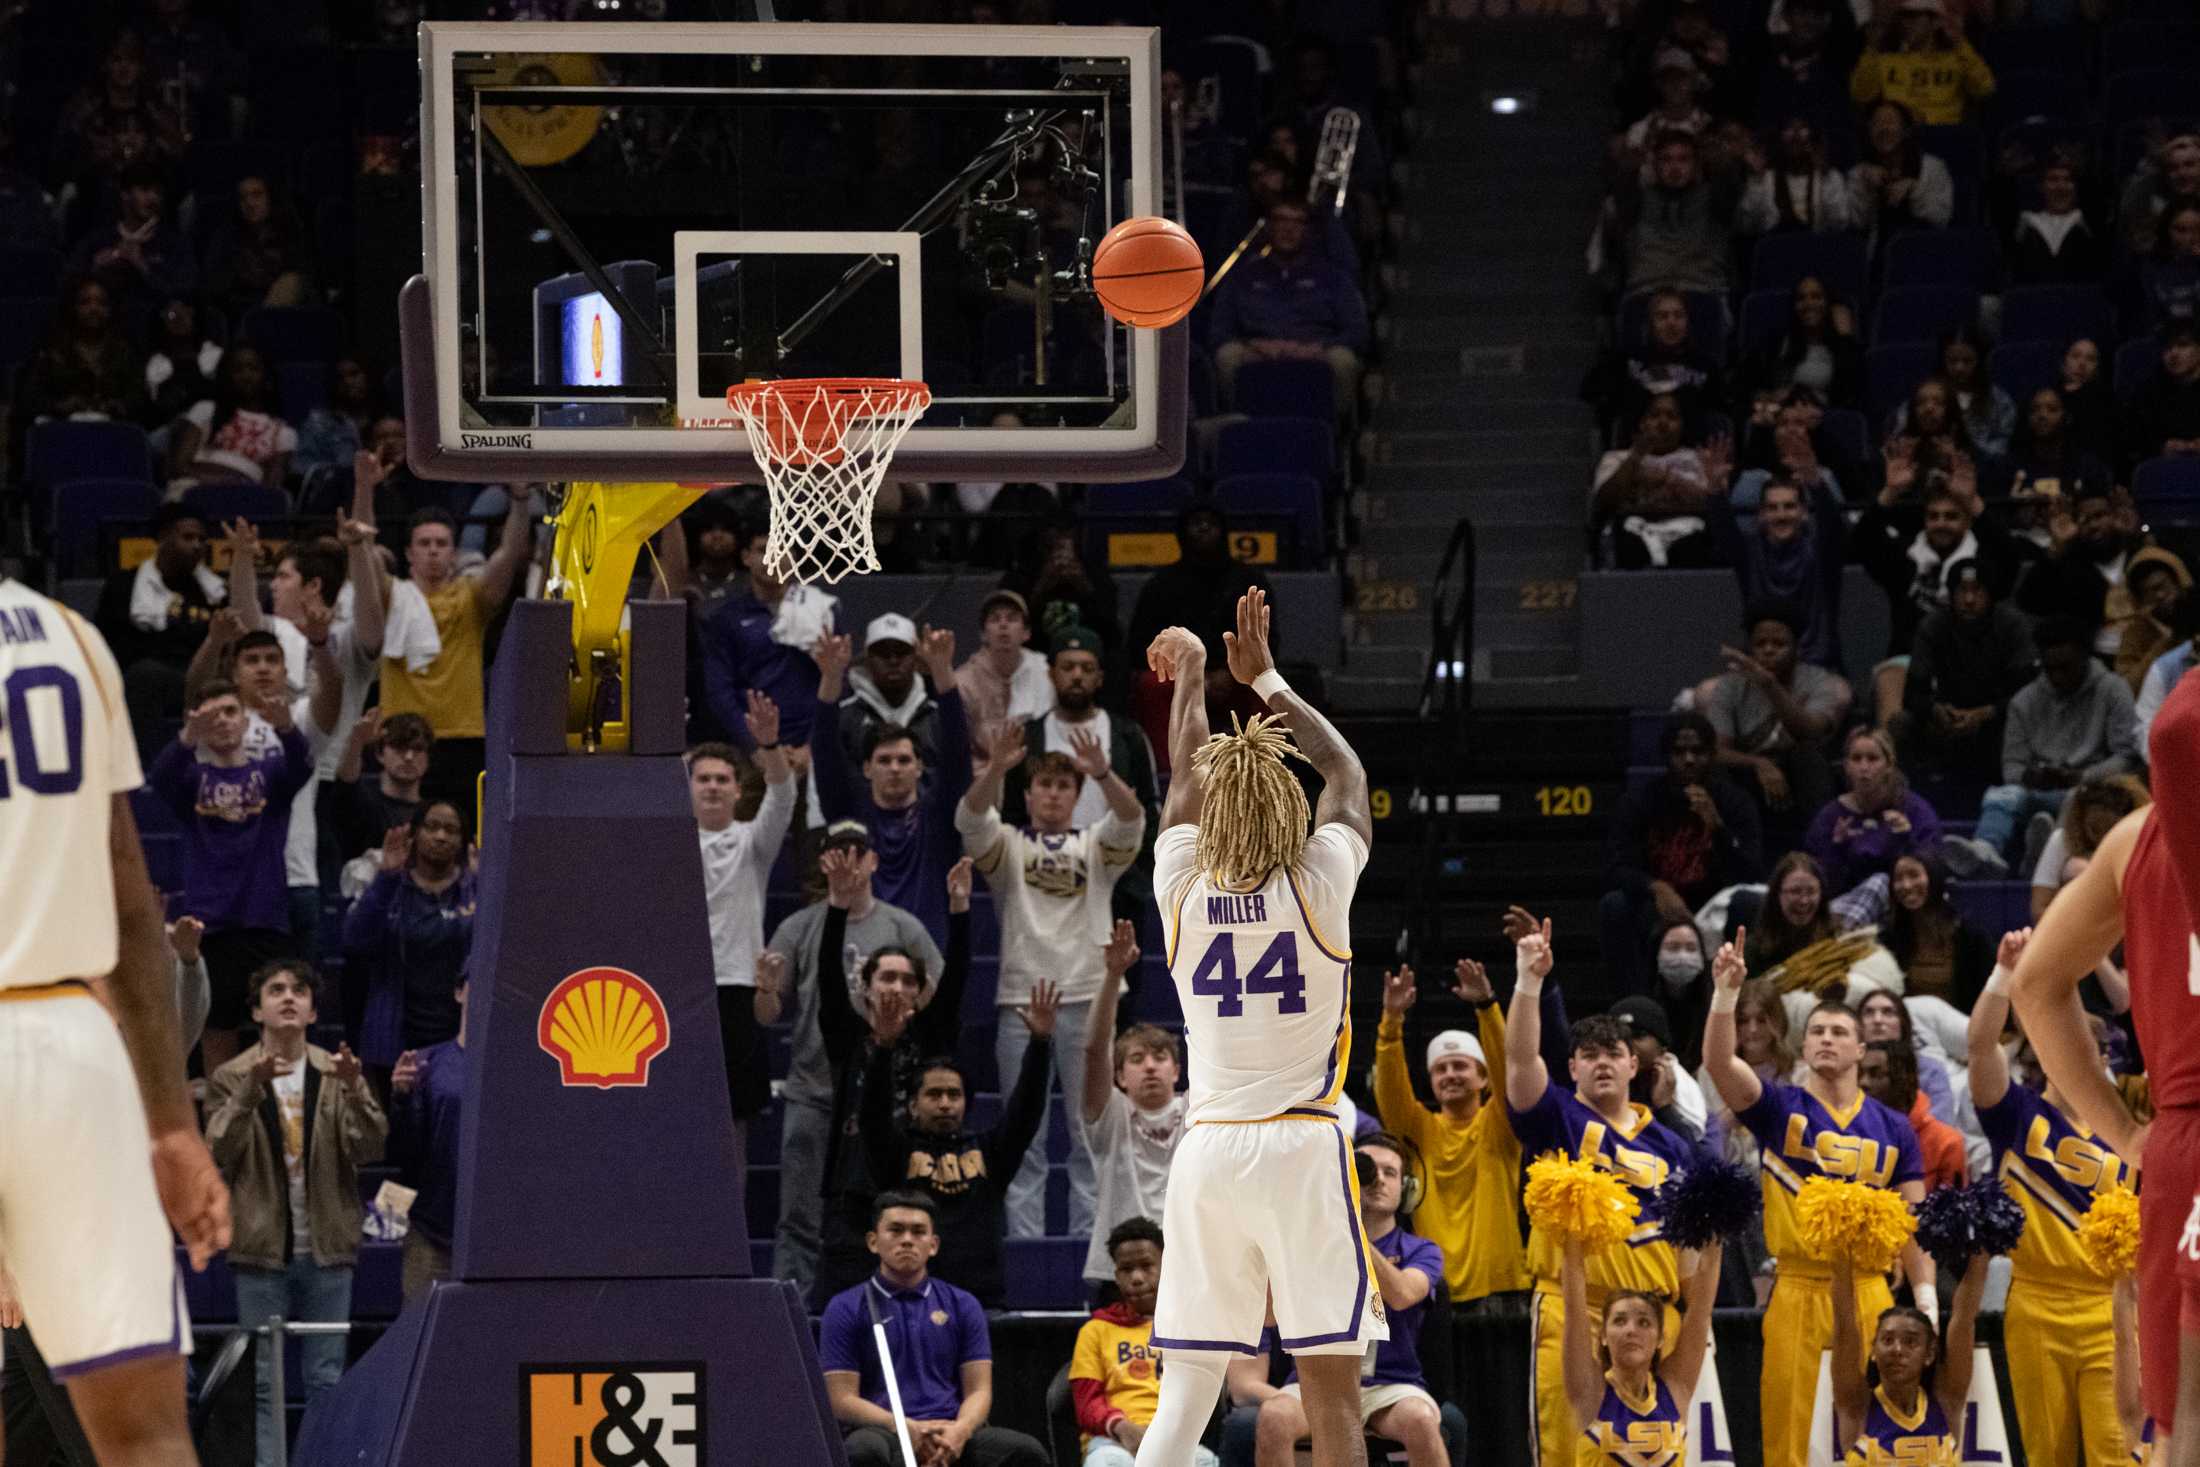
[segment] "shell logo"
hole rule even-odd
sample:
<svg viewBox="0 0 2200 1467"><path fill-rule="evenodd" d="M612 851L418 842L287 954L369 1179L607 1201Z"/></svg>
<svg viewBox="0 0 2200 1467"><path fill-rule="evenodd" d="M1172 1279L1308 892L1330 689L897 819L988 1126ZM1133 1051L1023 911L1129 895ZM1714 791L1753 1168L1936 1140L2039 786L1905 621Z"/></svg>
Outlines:
<svg viewBox="0 0 2200 1467"><path fill-rule="evenodd" d="M649 1064L669 1047L669 1020L663 1003L652 987L635 973L615 967L592 967L573 973L557 985L545 999L538 1021L538 1045L559 1062L563 1085L601 1088L646 1085Z"/></svg>

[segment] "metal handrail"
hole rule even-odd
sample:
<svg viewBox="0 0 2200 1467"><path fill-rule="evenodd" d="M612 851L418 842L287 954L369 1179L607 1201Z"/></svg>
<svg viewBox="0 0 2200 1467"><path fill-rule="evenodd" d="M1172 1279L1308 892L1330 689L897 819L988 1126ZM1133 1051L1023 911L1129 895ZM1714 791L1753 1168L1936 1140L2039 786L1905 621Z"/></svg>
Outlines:
<svg viewBox="0 0 2200 1467"><path fill-rule="evenodd" d="M1414 784L1422 819L1417 910L1422 930L1401 929L1397 943L1399 961L1428 960L1442 911L1434 893L1441 862L1439 789L1465 753L1472 706L1475 605L1478 563L1476 533L1471 518L1457 520L1430 585L1431 638L1429 656L1417 712L1422 723L1435 723L1434 736L1421 741L1422 759ZM1447 604L1446 589L1457 567L1457 602Z"/></svg>
<svg viewBox="0 0 2200 1467"><path fill-rule="evenodd" d="M287 1336L349 1336L354 1327L351 1321L315 1322L291 1321L277 1314L259 1326L192 1325L193 1334L224 1338L225 1342L200 1386L198 1406L206 1407L243 1360L243 1340L248 1336L272 1342L268 1354L270 1377L270 1403L277 1413L287 1413L287 1386L284 1341ZM275 1435L274 1467L287 1467L289 1444L286 1418ZM255 1402L255 1432L257 1428L257 1406Z"/></svg>

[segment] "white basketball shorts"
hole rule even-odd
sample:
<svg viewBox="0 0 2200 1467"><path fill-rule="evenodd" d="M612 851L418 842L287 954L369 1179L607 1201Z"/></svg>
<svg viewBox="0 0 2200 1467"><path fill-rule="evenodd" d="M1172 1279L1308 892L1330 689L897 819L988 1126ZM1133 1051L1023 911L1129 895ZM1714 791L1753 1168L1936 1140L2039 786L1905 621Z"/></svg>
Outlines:
<svg viewBox="0 0 2200 1467"><path fill-rule="evenodd" d="M0 1252L14 1278L27 1329L58 1378L150 1356L189 1354L191 1338L171 1230L158 1199L151 1168L149 1135L134 1074L112 1017L88 992L70 987L17 997L0 988Z"/></svg>
<svg viewBox="0 0 2200 1467"><path fill-rule="evenodd" d="M1361 1354L1369 1343L1388 1339L1388 1328L1359 1218L1357 1181L1348 1140L1333 1114L1309 1107L1261 1122L1198 1122L1183 1136L1172 1162L1163 1217L1166 1260L1153 1328L1153 1344L1166 1349L1257 1353L1271 1296L1281 1347L1292 1354Z"/></svg>

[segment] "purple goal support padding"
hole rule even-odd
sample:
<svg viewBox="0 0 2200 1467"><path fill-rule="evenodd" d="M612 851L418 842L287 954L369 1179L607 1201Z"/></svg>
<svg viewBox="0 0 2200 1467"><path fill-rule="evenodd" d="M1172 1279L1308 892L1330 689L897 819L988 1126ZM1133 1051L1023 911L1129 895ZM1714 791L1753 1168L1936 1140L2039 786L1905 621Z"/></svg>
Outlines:
<svg viewBox="0 0 2200 1467"><path fill-rule="evenodd" d="M676 739L666 739L662 696L637 697L636 746L662 752L582 755L566 752L566 684L571 652L571 604L526 600L514 606L492 673L480 898L470 970L453 1278L410 1307L309 1420L296 1460L394 1467L444 1467L453 1462L752 1462L819 1467L843 1462L802 1304L789 1284L753 1279L742 1195L742 1150L731 1120L719 1032L700 861ZM638 695L682 665L684 619L640 607L633 621L633 679ZM656 1456L628 1455L654 1427Z"/></svg>

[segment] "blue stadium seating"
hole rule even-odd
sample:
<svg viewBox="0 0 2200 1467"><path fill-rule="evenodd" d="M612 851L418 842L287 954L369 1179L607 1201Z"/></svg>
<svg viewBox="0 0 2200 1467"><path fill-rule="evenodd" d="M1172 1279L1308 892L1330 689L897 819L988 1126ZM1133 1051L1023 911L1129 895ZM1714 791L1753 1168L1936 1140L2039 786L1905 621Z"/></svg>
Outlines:
<svg viewBox="0 0 2200 1467"><path fill-rule="evenodd" d="M1894 236L1886 245L1884 287L1890 291L1901 287L1938 285L1960 287L1976 294L1991 291L1998 282L2000 271L1999 248L1993 232L1985 227L1959 226L1937 231L1914 231Z"/></svg>
<svg viewBox="0 0 2200 1467"><path fill-rule="evenodd" d="M2185 524L2200 523L2200 459L2188 457L2161 457L2142 462L2134 471L2131 486L2142 517L2150 522Z"/></svg>
<svg viewBox="0 0 2200 1467"><path fill-rule="evenodd" d="M54 314L56 302L51 295L23 295L0 299L0 371L19 366L28 360L40 342Z"/></svg>
<svg viewBox="0 0 2200 1467"><path fill-rule="evenodd" d="M344 350L345 324L342 314L328 307L304 306L296 307L259 307L245 314L240 327L241 338L258 348L271 364L304 361L327 363L336 359Z"/></svg>
<svg viewBox="0 0 2200 1467"><path fill-rule="evenodd" d="M1081 1309L1085 1306L1083 1267L1087 1246L1085 1239L1052 1237L1036 1239L1009 1239L1004 1246L1004 1303L1010 1310Z"/></svg>
<svg viewBox="0 0 2200 1467"><path fill-rule="evenodd" d="M1735 335L1735 355L1744 361L1777 345L1789 322L1792 311L1792 293L1789 288L1775 289L1754 289L1743 299Z"/></svg>
<svg viewBox="0 0 2200 1467"><path fill-rule="evenodd" d="M1218 504L1240 524L1246 516L1283 517L1289 521L1296 564L1303 567L1321 564L1327 553L1324 503L1321 482L1309 474L1288 472L1236 473L1219 479L1213 493Z"/></svg>
<svg viewBox="0 0 2200 1467"><path fill-rule="evenodd" d="M257 525L285 518L291 513L290 501L281 489L242 481L198 484L185 493L184 501L207 518L210 526L226 524L233 519L243 518Z"/></svg>
<svg viewBox="0 0 2200 1467"><path fill-rule="evenodd" d="M1895 408L1906 402L1918 383L1935 370L1938 355L1937 346L1928 340L1891 345L1874 346L1866 355L1866 411L1873 429L1882 430Z"/></svg>
<svg viewBox="0 0 2200 1467"><path fill-rule="evenodd" d="M1817 277L1834 296L1856 304L1864 294L1866 267L1864 238L1854 233L1829 234L1805 231L1770 235L1758 241L1751 254L1749 285L1752 291L1772 290L1789 291L1805 277Z"/></svg>
<svg viewBox="0 0 2200 1467"><path fill-rule="evenodd" d="M1326 483L1335 470L1334 428L1327 414L1319 418L1254 418L1226 425L1216 436L1214 472L1218 478L1240 474L1280 472L1311 473Z"/></svg>
<svg viewBox="0 0 2200 1467"><path fill-rule="evenodd" d="M2160 369L2160 346L2153 337L2142 337L2124 342L2115 352L2112 381L2114 392L2120 396L2126 395L2156 375Z"/></svg>
<svg viewBox="0 0 2200 1467"><path fill-rule="evenodd" d="M90 478L63 481L53 488L50 522L52 535L51 556L55 573L61 576L104 574L106 568L96 560L103 525L111 521L149 524L159 503L159 490L142 478Z"/></svg>
<svg viewBox="0 0 2200 1467"><path fill-rule="evenodd" d="M2021 406L2029 395L2043 387L2059 386L2062 345L2053 341L2033 340L2005 344L1994 349L1989 357L1989 373L1993 383L2011 396Z"/></svg>
<svg viewBox="0 0 2200 1467"><path fill-rule="evenodd" d="M2108 77L2103 99L2102 114L2104 127L2113 132L2151 118L2183 118L2191 115L2200 104L2200 73L2180 66L2153 66Z"/></svg>
<svg viewBox="0 0 2200 1467"><path fill-rule="evenodd" d="M1821 424L1822 432L1839 445L1855 461L1868 461L1871 457L1872 434L1870 426L1863 414L1851 409L1833 409L1825 414Z"/></svg>
<svg viewBox="0 0 2200 1467"><path fill-rule="evenodd" d="M1871 339L1876 346L1936 342L1946 331L1976 323L1978 308L1977 291L1961 287L1944 285L1902 287L1884 292L1876 309Z"/></svg>
<svg viewBox="0 0 2200 1467"><path fill-rule="evenodd" d="M1335 378L1326 361L1246 362L1237 373L1233 388L1234 403L1239 410L1261 418L1308 418L1329 420L1335 412Z"/></svg>
<svg viewBox="0 0 2200 1467"><path fill-rule="evenodd" d="M1109 516L1115 515L1146 514L1174 518L1195 495L1195 487L1188 479L1178 477L1122 484L1098 486L1088 499L1088 509L1097 514Z"/></svg>
<svg viewBox="0 0 2200 1467"><path fill-rule="evenodd" d="M2200 25L2157 21L2137 21L2110 25L2102 35L2100 70L2104 76L2114 78L2129 72L2159 67L2187 69L2200 65Z"/></svg>
<svg viewBox="0 0 2200 1467"><path fill-rule="evenodd" d="M2059 68L2019 70L1997 75L1995 93L1988 104L1988 117L1995 130L2036 118L2066 118L2086 115L2090 108L2082 79L2066 62ZM1940 151L1928 143L1927 152Z"/></svg>
<svg viewBox="0 0 2200 1467"><path fill-rule="evenodd" d="M275 368L283 418L294 425L302 424L308 415L326 404L330 365L324 361L284 361Z"/></svg>
<svg viewBox="0 0 2200 1467"><path fill-rule="evenodd" d="M2000 330L2002 342L2046 341L2058 347L2083 336L2102 342L2113 337L2114 313L2104 293L2096 287L2079 285L2021 286L2004 294Z"/></svg>
<svg viewBox="0 0 2200 1467"><path fill-rule="evenodd" d="M56 251L43 246L11 244L0 246L0 280L8 291L17 296L49 295L57 290L61 276L62 256Z"/></svg>

